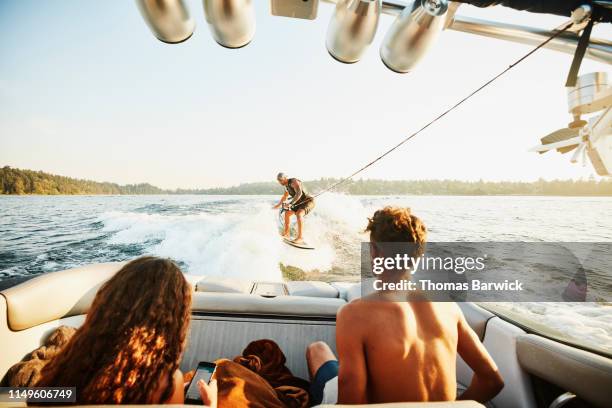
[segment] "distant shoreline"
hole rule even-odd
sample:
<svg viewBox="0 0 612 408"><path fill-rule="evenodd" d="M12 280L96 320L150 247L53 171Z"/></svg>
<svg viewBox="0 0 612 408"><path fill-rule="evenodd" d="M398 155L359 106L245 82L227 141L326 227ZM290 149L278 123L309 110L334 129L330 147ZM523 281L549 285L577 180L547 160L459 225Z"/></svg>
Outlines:
<svg viewBox="0 0 612 408"><path fill-rule="evenodd" d="M364 180L360 179L347 182L334 191L355 196L387 196L392 195L437 196L548 196L571 197L612 197L612 179L566 180L540 180L532 182L510 181L493 181L429 180ZM244 183L236 186L228 187L192 189L163 189L147 183L121 185L114 183L77 179L37 171L17 169L6 166L0 169L0 195L34 195L38 196L57 195L99 196L136 195L237 195L242 196L282 194L283 190L276 181ZM322 178L317 180L303 180L307 190L315 194L337 184L340 179L332 178Z"/></svg>
<svg viewBox="0 0 612 408"><path fill-rule="evenodd" d="M266 193L168 193L160 193L158 194L153 193L149 194L0 194L0 197L131 197L162 196L271 196L275 197L280 194ZM338 192L338 194L343 194L351 196L362 197L416 196L431 197L565 197L569 198L573 197L600 198L612 197L612 194L602 195L577 195L543 194L447 194L441 194L429 193L425 194L407 193L402 194L392 193L370 194L354 194L343 192Z"/></svg>

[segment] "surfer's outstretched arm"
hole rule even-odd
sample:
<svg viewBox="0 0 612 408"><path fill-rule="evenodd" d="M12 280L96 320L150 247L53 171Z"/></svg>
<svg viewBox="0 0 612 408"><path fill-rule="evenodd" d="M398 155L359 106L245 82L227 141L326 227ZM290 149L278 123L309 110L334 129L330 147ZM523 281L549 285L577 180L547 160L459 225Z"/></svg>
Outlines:
<svg viewBox="0 0 612 408"><path fill-rule="evenodd" d="M288 192L285 191L285 192L278 203L272 208L274 209L278 209L283 203L287 198L288 196Z"/></svg>

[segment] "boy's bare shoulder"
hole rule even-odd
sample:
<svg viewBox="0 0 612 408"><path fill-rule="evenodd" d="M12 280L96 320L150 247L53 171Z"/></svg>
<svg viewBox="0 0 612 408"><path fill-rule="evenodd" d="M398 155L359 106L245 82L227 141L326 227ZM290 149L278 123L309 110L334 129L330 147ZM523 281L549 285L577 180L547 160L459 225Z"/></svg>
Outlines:
<svg viewBox="0 0 612 408"><path fill-rule="evenodd" d="M375 313L379 312L384 313L402 312L402 304L407 304L412 302L395 302L386 300L376 297L371 298L366 297L354 300L342 306L339 310L337 315L339 319L348 320L359 318L363 318L365 313L370 316ZM447 318L459 321L463 318L463 313L459 306L453 302L431 302L438 314L444 315Z"/></svg>
<svg viewBox="0 0 612 408"><path fill-rule="evenodd" d="M455 316L461 316L462 314L461 308L454 302L429 302L436 311L442 313Z"/></svg>
<svg viewBox="0 0 612 408"><path fill-rule="evenodd" d="M365 316L371 316L378 313L391 313L396 310L401 311L401 302L392 301L380 296L367 296L365 297L356 299L342 306L338 312L338 316L344 318L358 317L362 318Z"/></svg>
<svg viewBox="0 0 612 408"><path fill-rule="evenodd" d="M443 315L450 321L454 321L455 323L459 323L463 318L463 313L460 307L454 302L439 302L435 304L438 311L438 314Z"/></svg>
<svg viewBox="0 0 612 408"><path fill-rule="evenodd" d="M360 314L360 300L358 299L350 302L341 306L338 310L336 317L336 324L337 334L341 331L344 326L345 328L352 327L360 327L356 323Z"/></svg>
<svg viewBox="0 0 612 408"><path fill-rule="evenodd" d="M360 310L362 310L364 302L362 298L358 298L351 301L345 304L340 307L337 313L338 317L342 317L346 318Z"/></svg>
<svg viewBox="0 0 612 408"><path fill-rule="evenodd" d="M372 301L362 298L358 298L342 306L338 311L337 316L337 320L342 320L344 321L361 319L364 317L364 313L371 313L375 307Z"/></svg>

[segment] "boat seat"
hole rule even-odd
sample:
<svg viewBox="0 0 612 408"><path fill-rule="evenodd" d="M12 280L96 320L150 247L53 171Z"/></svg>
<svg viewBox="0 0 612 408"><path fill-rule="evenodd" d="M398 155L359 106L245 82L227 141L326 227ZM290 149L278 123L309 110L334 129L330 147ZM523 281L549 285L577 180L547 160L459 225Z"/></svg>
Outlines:
<svg viewBox="0 0 612 408"><path fill-rule="evenodd" d="M95 295L102 284L116 273L125 263L117 262L91 265L42 275L14 287L6 289L0 293L6 300L8 328L15 331L23 330L62 318L86 314ZM278 296L278 299L269 299L256 295L249 295L258 282L227 278L203 278L186 274L186 278L195 286L194 311L219 312L227 307L226 313L245 313L249 308L255 313L273 313L277 307L280 314L287 315L321 316L326 317L334 316L339 306L346 302L338 297L338 290L329 284L322 282L293 282L286 284L282 282L274 283L285 287L291 296ZM225 295L242 295L242 297L220 296ZM210 305L217 302L216 306Z"/></svg>
<svg viewBox="0 0 612 408"><path fill-rule="evenodd" d="M338 289L328 283L319 281L290 281L286 283L290 296L300 296L324 298L339 298L339 293Z"/></svg>
<svg viewBox="0 0 612 408"><path fill-rule="evenodd" d="M341 282L332 282L331 285L339 292L339 297L349 302L353 300L361 297L361 283Z"/></svg>
<svg viewBox="0 0 612 408"><path fill-rule="evenodd" d="M7 322L10 329L16 331L23 330L64 317L79 315L86 313L101 285L118 271L125 263L118 262L97 264L42 275L27 281L19 285L3 290L0 294L6 299L7 311Z"/></svg>
<svg viewBox="0 0 612 408"><path fill-rule="evenodd" d="M291 296L299 296L323 298L339 298L339 290L335 287L326 282L314 281L267 282L244 280L234 278L212 277L205 277L196 282L195 288L196 292L235 293L242 293L244 294L266 292L257 286L267 286L276 285L280 287L272 292L285 293Z"/></svg>
<svg viewBox="0 0 612 408"><path fill-rule="evenodd" d="M195 284L195 292L209 292L232 293L242 293L246 294L250 293L254 285L253 281L243 280L234 278L212 277L204 277Z"/></svg>
<svg viewBox="0 0 612 408"><path fill-rule="evenodd" d="M256 315L292 317L326 318L335 319L338 308L346 303L343 299L302 296L285 296L267 297L256 295L237 293L195 292L193 296L192 307L193 314L223 314Z"/></svg>
<svg viewBox="0 0 612 408"><path fill-rule="evenodd" d="M520 364L526 371L535 376L545 380L577 395L584 400L600 407L609 406L612 395L611 387L612 369L612 360L599 355L562 344L534 334L525 334L517 337L517 353Z"/></svg>

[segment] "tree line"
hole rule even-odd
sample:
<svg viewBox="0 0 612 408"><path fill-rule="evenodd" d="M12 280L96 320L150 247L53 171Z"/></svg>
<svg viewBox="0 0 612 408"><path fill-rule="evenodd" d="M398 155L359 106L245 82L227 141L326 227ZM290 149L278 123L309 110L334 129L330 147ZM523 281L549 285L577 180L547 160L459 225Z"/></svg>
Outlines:
<svg viewBox="0 0 612 408"><path fill-rule="evenodd" d="M119 185L115 183L103 182L98 182L77 179L45 173L41 171L23 170L6 166L0 169L0 185L2 189L1 194L12 194L16 195L29 194L52 195L90 195L105 194L109 195L132 194L162 194L166 191L146 183L139 184Z"/></svg>
<svg viewBox="0 0 612 408"><path fill-rule="evenodd" d="M587 180L540 180L533 182L509 182L441 180L354 180L341 185L336 191L356 195L530 195L585 196L612 196L612 180L606 179L596 180L592 177ZM236 186L219 188L165 190L147 183L123 185L112 183L77 179L45 173L41 171L23 170L6 166L0 169L0 178L1 194L40 194L44 195L71 194L93 195L98 194L120 195L147 194L196 194L219 195L266 195L279 194L282 190L276 181L265 182L245 183ZM333 178L322 178L303 182L310 193L318 193L340 180Z"/></svg>
<svg viewBox="0 0 612 408"><path fill-rule="evenodd" d="M475 195L544 195L567 196L612 196L612 180L596 180L592 177L587 180L555 180L549 181L541 179L534 182L512 182L504 181L498 182L488 181L430 180L389 180L363 179L350 181L333 190L353 195ZM214 194L278 194L280 190L278 183L273 181L264 183L247 183L232 187L180 191L185 193ZM318 180L304 181L307 190L313 194L319 192L340 181L334 178L322 178Z"/></svg>

